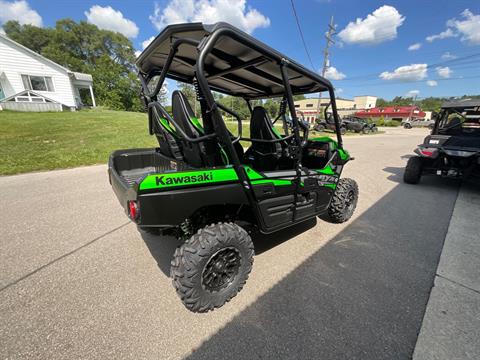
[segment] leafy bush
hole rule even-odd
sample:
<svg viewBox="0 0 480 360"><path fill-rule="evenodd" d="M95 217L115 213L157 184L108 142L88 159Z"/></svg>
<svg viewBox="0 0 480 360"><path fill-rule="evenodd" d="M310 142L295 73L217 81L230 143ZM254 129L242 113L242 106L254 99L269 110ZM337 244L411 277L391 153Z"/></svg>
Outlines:
<svg viewBox="0 0 480 360"><path fill-rule="evenodd" d="M397 127L401 125L401 122L396 120L386 120L388 121L384 121L384 125L382 126L391 127Z"/></svg>

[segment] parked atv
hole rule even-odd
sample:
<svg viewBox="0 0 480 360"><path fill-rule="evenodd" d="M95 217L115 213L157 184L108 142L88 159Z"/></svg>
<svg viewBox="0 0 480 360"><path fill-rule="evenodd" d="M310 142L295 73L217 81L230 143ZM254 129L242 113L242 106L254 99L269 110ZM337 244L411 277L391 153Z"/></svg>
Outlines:
<svg viewBox="0 0 480 360"><path fill-rule="evenodd" d="M142 87L142 98L148 110L149 131L158 138L159 148L117 150L109 158L109 178L114 191L129 218L143 231L157 231L176 235L180 242L171 262L171 275L175 289L186 307L193 312L205 312L224 305L242 289L252 268L254 252L251 234L255 232L272 233L327 213L333 222L341 223L351 218L357 204L358 188L354 180L340 177L344 166L352 158L343 147L333 88L329 81L229 24L219 23L212 25L190 23L167 26L140 55L136 62ZM309 138L308 128L296 116L293 95L320 92L330 92L336 141L328 137ZM178 90L172 93L172 117L159 102L158 96L166 77L194 85L201 110L201 118L196 117L186 96ZM250 110L250 138L242 135L242 118L232 110L215 101L212 91L244 98ZM275 120L283 124L283 134L275 128L264 107L252 105L252 100L280 97L279 114ZM237 118L238 128L235 134L229 131L222 116L223 111ZM250 146L245 152L239 141L250 142ZM292 120L290 127L287 120L288 115Z"/></svg>
<svg viewBox="0 0 480 360"><path fill-rule="evenodd" d="M353 116L348 116L343 118L342 123L348 131L352 131L356 133L360 133L361 132L365 134L378 132L378 129L374 123L369 124L367 121L361 118Z"/></svg>
<svg viewBox="0 0 480 360"><path fill-rule="evenodd" d="M424 141L415 151L417 155L410 158L407 163L404 174L404 182L411 184L419 183L422 175L429 174L435 174L440 176L461 178L480 175L480 100L465 99L444 103L439 114L434 114L435 123L431 134L426 137Z"/></svg>
<svg viewBox="0 0 480 360"><path fill-rule="evenodd" d="M314 130L318 132L322 132L329 131L336 132L336 125L335 120L332 114L330 113L326 113L325 118L326 119L317 118L315 122L314 129ZM345 125L341 120L339 124L340 128L340 132L342 136L345 134L347 130Z"/></svg>

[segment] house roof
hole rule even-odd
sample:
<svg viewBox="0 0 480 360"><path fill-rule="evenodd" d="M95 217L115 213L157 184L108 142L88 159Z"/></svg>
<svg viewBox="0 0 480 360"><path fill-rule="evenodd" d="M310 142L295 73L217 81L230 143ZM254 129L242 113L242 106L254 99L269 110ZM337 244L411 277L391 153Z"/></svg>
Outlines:
<svg viewBox="0 0 480 360"><path fill-rule="evenodd" d="M467 98L469 99L464 99L447 101L443 102L441 106L443 108L457 108L472 107L476 107L480 106L480 99L473 99Z"/></svg>
<svg viewBox="0 0 480 360"><path fill-rule="evenodd" d="M408 116L414 111L418 111L413 114L417 117L423 117L427 114L423 111L417 106L387 106L385 107L379 107L368 109L363 110L356 113L357 116L372 116L379 115L377 116L385 115Z"/></svg>
<svg viewBox="0 0 480 360"><path fill-rule="evenodd" d="M0 34L0 39L3 39L12 45L16 46L16 47L21 49L26 52L33 57L35 57L44 61L60 70L65 71L68 75L72 74L75 76L83 76L84 78L76 80L89 81L93 81L92 75L88 74L74 72L62 66L34 51L11 39L7 36L1 33Z"/></svg>

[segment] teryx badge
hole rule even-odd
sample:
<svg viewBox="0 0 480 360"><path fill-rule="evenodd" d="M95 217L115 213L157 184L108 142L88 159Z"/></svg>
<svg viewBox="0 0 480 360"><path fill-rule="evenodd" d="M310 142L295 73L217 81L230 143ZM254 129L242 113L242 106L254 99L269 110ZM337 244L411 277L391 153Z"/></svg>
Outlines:
<svg viewBox="0 0 480 360"><path fill-rule="evenodd" d="M317 181L319 186L323 186L327 184L336 184L338 181L338 177L330 175L320 175L317 177Z"/></svg>

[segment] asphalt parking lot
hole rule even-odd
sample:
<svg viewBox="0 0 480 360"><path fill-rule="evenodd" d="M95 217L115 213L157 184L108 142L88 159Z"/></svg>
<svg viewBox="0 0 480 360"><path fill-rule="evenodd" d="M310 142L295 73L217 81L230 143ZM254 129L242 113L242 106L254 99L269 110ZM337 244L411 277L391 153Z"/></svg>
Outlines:
<svg viewBox="0 0 480 360"><path fill-rule="evenodd" d="M0 178L2 217L2 238L0 242L0 358L17 359L27 358L58 359L72 358L163 359L207 359L224 358L407 359L412 356L459 188L457 181L426 177L419 186L405 185L401 180L405 161L428 131L422 129L396 129L375 136L345 137L345 146L356 159L346 166L344 175L356 179L360 188L360 198L356 214L348 223L340 225L330 224L320 219L281 233L254 239L257 254L251 276L241 293L225 306L207 314L193 314L186 310L176 295L168 275L170 259L177 244L175 239L142 234L128 221L109 186L105 165Z"/></svg>

